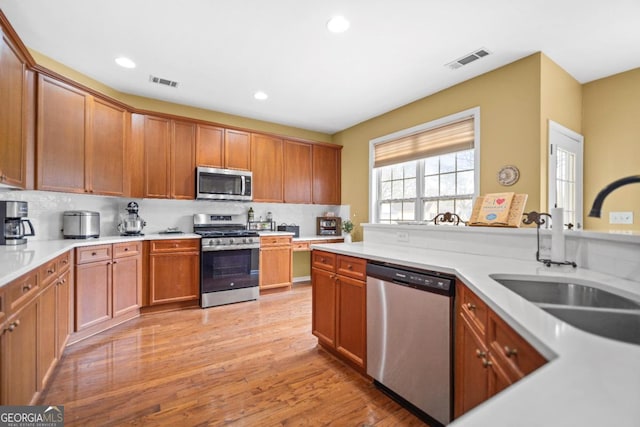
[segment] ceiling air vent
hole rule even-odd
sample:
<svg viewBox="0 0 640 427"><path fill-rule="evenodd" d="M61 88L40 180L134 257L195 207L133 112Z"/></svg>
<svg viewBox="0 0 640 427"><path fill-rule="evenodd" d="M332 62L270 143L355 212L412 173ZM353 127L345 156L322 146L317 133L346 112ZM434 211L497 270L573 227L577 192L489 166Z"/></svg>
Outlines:
<svg viewBox="0 0 640 427"><path fill-rule="evenodd" d="M472 62L489 55L491 53L485 49L479 49L476 51L468 54L456 60L445 65L446 66L451 69L457 69Z"/></svg>
<svg viewBox="0 0 640 427"><path fill-rule="evenodd" d="M178 86L178 82L150 75L150 82L171 87L176 87Z"/></svg>

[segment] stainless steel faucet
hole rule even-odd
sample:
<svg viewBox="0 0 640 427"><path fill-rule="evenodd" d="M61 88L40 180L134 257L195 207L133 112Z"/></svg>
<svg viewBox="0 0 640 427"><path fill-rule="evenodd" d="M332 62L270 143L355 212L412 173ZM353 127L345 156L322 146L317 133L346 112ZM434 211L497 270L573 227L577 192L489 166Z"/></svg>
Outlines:
<svg viewBox="0 0 640 427"><path fill-rule="evenodd" d="M592 208L589 214L590 217L601 217L601 210L604 200L608 195L619 187L634 183L640 183L640 175L635 175L622 178L612 182L599 192L595 199L593 203Z"/></svg>

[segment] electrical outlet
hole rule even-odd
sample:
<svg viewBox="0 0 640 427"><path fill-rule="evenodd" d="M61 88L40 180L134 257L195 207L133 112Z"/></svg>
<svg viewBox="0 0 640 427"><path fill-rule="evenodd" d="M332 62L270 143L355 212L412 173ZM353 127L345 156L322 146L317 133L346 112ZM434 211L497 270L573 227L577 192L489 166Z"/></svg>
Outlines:
<svg viewBox="0 0 640 427"><path fill-rule="evenodd" d="M609 223L612 224L633 224L633 213L634 212L631 211L627 212L610 212L609 215Z"/></svg>
<svg viewBox="0 0 640 427"><path fill-rule="evenodd" d="M396 238L397 242L408 242L409 240L409 233L407 232L397 232L396 234Z"/></svg>

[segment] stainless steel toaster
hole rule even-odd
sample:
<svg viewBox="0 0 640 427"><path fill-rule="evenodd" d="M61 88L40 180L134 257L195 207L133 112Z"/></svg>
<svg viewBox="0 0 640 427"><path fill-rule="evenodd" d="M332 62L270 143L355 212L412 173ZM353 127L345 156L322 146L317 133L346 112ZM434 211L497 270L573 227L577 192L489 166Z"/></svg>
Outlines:
<svg viewBox="0 0 640 427"><path fill-rule="evenodd" d="M85 211L65 211L63 217L63 237L66 239L77 239L98 238L100 235L100 216L99 212Z"/></svg>

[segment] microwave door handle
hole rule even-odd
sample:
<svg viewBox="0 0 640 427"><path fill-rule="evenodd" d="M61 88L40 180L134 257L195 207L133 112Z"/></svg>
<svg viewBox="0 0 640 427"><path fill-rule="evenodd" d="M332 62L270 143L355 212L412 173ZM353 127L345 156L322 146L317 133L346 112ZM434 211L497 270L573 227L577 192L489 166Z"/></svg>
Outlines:
<svg viewBox="0 0 640 427"><path fill-rule="evenodd" d="M30 236L35 236L35 233L34 228L31 222L27 219L23 219L21 222L21 224L23 228L23 234L25 237ZM26 233L24 225L25 221L28 225L31 233L27 234Z"/></svg>
<svg viewBox="0 0 640 427"><path fill-rule="evenodd" d="M246 178L247 177L243 176L241 178L241 195L245 195L246 193Z"/></svg>

